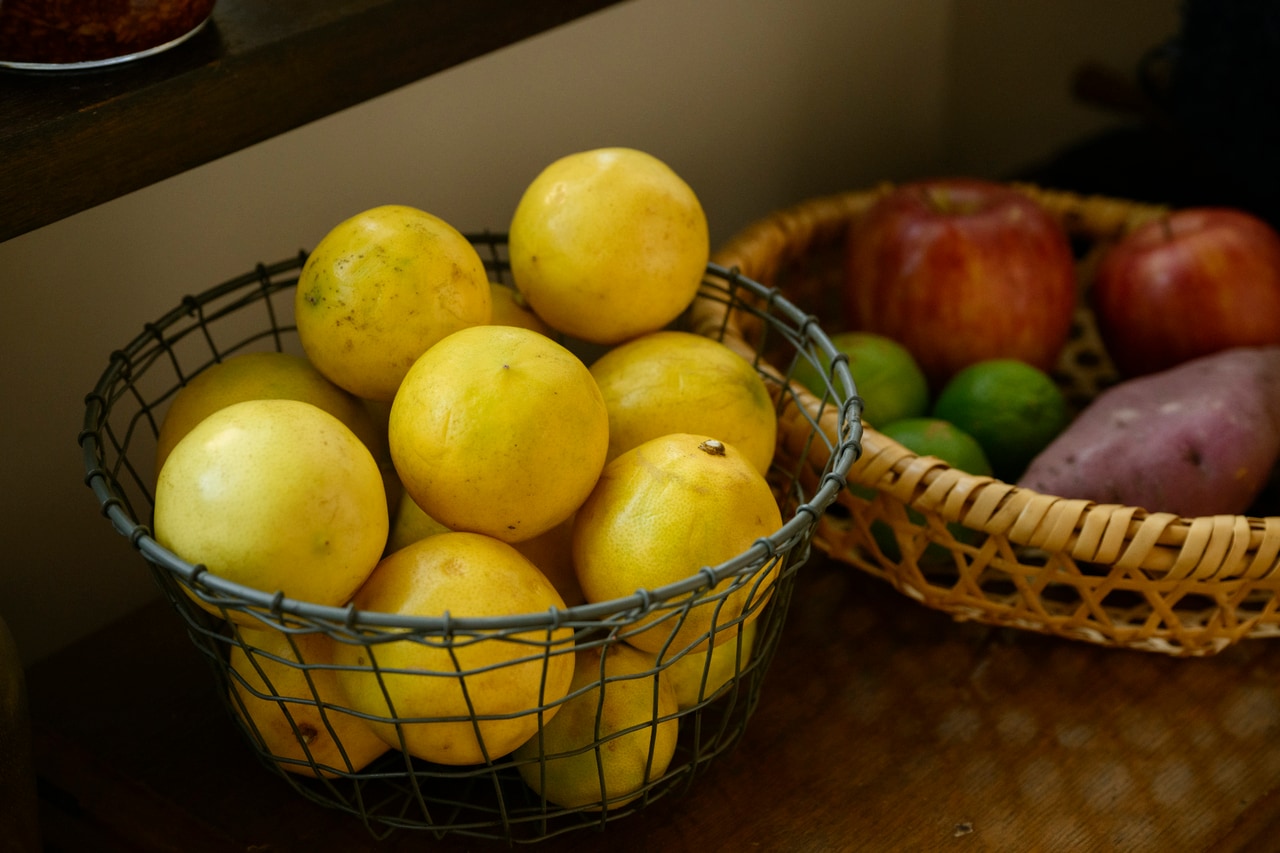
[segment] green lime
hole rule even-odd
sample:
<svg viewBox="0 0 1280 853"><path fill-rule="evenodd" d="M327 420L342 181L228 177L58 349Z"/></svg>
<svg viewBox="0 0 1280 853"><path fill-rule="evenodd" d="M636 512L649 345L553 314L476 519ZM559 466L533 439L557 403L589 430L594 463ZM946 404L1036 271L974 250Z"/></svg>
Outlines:
<svg viewBox="0 0 1280 853"><path fill-rule="evenodd" d="M1008 482L1015 482L1033 458L1065 428L1070 419L1068 404L1061 391L1048 374L1026 363L1012 359L992 359L973 364L957 373L943 388L934 404L932 415L950 422L973 437L983 448L996 476Z"/></svg>
<svg viewBox="0 0 1280 853"><path fill-rule="evenodd" d="M886 425L878 431L919 455L939 458L955 469L977 476L991 476L991 467L981 446L974 438L947 421L930 417L906 418ZM900 560L901 552L897 537L887 524L877 521L872 524L872 533L883 554L891 560ZM938 544L930 542L920 556L922 562L944 562L950 558L949 550ZM972 544L978 539L978 533L957 523L947 525L950 535L961 543ZM917 512L908 508L907 517L915 524L923 526L926 520Z"/></svg>
<svg viewBox="0 0 1280 853"><path fill-rule="evenodd" d="M980 442L954 423L935 417L915 417L895 421L878 429L882 433L920 456L932 456L941 459L954 468L976 476L991 476L992 469L985 451Z"/></svg>
<svg viewBox="0 0 1280 853"><path fill-rule="evenodd" d="M924 415L928 411L929 391L926 378L911 353L903 346L890 338L868 332L842 332L831 335L831 341L838 351L847 356L849 368L859 395L864 401L863 419L873 425L887 424L900 419ZM803 359L798 362L792 377L818 396L823 394L830 369L830 361L823 357L821 366Z"/></svg>

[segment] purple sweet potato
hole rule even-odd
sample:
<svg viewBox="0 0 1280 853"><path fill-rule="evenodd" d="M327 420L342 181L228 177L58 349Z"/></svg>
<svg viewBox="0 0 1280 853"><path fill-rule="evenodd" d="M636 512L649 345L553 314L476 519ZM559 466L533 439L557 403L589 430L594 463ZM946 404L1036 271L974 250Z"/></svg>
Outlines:
<svg viewBox="0 0 1280 853"><path fill-rule="evenodd" d="M1105 390L1031 463L1018 484L1041 493L1132 506L1189 517L1245 513L1266 483L1280 456L1280 350L1280 346L1239 348L1196 359L1162 372L1131 379Z"/></svg>

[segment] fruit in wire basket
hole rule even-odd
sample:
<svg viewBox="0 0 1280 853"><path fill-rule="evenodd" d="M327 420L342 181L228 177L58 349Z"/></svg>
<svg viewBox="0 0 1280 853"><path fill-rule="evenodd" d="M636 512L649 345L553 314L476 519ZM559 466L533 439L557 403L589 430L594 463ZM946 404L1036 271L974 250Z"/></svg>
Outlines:
<svg viewBox="0 0 1280 853"><path fill-rule="evenodd" d="M947 421L977 441L996 476L1009 482L1016 481L1034 457L1059 435L1072 418L1065 396L1048 374L1023 362L1012 359L995 359L976 363L961 370L944 387L933 404L931 416Z"/></svg>
<svg viewBox="0 0 1280 853"><path fill-rule="evenodd" d="M1105 346L1121 375L1129 377L1155 372L1200 356L1236 347L1280 344L1280 236L1268 223L1244 211L1225 208L1186 208L1145 222L1105 252L1096 270L1091 297Z"/></svg>
<svg viewBox="0 0 1280 853"><path fill-rule="evenodd" d="M760 621L753 620L740 625L733 625L724 629L731 639L721 641L708 649L692 652L676 658L669 654L665 671L673 687L677 700L677 706L682 710L690 708L712 697L744 669L751 658Z"/></svg>
<svg viewBox="0 0 1280 853"><path fill-rule="evenodd" d="M709 256L709 234L706 216L694 191L666 164L649 153L615 146L573 153L551 163L537 175L520 197L509 228L509 250L512 280L535 313L554 329L593 344L614 344L664 327L690 305L701 283Z"/></svg>
<svg viewBox="0 0 1280 853"><path fill-rule="evenodd" d="M428 347L452 332L468 326L490 322L492 315L490 281L476 248L450 224L425 211L402 205L384 205L361 212L331 228L309 255L300 274L295 294L295 311L298 336L309 360L330 380L361 398L390 401L408 369Z"/></svg>
<svg viewBox="0 0 1280 853"><path fill-rule="evenodd" d="M861 419L872 425L884 425L900 419L923 416L929 409L929 389L926 377L908 349L891 338L873 333L847 331L831 335L830 340L837 350L848 357L848 365L859 395L865 401ZM826 392L826 377L830 372L830 362L823 356L819 363L806 359L798 360L792 377L818 396Z"/></svg>
<svg viewBox="0 0 1280 853"><path fill-rule="evenodd" d="M367 644L337 642L334 653L338 679L350 709L379 718L369 724L386 743L413 756L447 765L477 764L505 756L538 731L540 705L564 698L574 672L573 629L537 629L475 639L459 633L452 643L406 640ZM548 579L512 546L481 533L447 532L422 539L385 557L352 599L357 610L409 616L495 617L544 612L565 604ZM553 704L541 713L544 721L554 717L561 706Z"/></svg>
<svg viewBox="0 0 1280 853"><path fill-rule="evenodd" d="M513 753L520 775L533 790L548 801L564 808L619 808L639 796L645 784L665 773L675 752L678 734L677 699L664 670L655 670L652 657L619 643L606 649L596 646L579 649L569 693L583 692L570 698L542 730Z"/></svg>
<svg viewBox="0 0 1280 853"><path fill-rule="evenodd" d="M690 433L711 436L737 447L762 474L767 472L774 455L777 432L777 416L767 386L753 365L720 341L688 332L665 330L641 336L611 349L594 361L589 370L601 389L609 415L609 461L647 440L671 433Z"/></svg>
<svg viewBox="0 0 1280 853"><path fill-rule="evenodd" d="M240 643L231 645L229 660L232 707L250 730L251 735L283 770L301 775L331 777L360 770L391 749L361 718L343 710L344 700L332 665L333 641L322 633L287 633L269 627L239 628Z"/></svg>
<svg viewBox="0 0 1280 853"><path fill-rule="evenodd" d="M1245 513L1266 484L1280 456L1280 347L1236 348L1195 359L1162 371L1126 380L1103 391L1030 465L1018 484L1043 493L1194 517Z"/></svg>
<svg viewBox="0 0 1280 853"><path fill-rule="evenodd" d="M572 518L535 537L511 544L534 564L552 583L568 606L580 604L585 601L573 570L572 561ZM428 536L448 532L448 528L429 516L410 497L405 497L397 507L388 541L387 554Z"/></svg>
<svg viewBox="0 0 1280 853"><path fill-rule="evenodd" d="M919 181L893 187L851 224L847 239L845 283L846 309L850 328L884 334L907 346L936 390L964 366L990 358L1016 358L1044 370L1051 369L1068 338L1077 298L1074 257L1062 226L1030 197L1004 185L974 179L954 178Z"/></svg>
<svg viewBox="0 0 1280 853"><path fill-rule="evenodd" d="M673 434L646 441L608 464L574 520L573 555L577 578L588 601L597 602L626 597L641 589L652 590L691 577L703 566L716 566L749 550L756 540L781 528L780 511L765 477L735 447L703 435ZM679 609L655 612L621 634L630 643L653 654L666 648L673 654L689 646L704 647L712 630L746 613L746 620L754 619L769 595L778 573L777 563L750 583L733 586L733 578L725 578L707 595L711 597L682 614ZM731 632L717 630L712 638L716 643L730 639Z"/></svg>
<svg viewBox="0 0 1280 853"><path fill-rule="evenodd" d="M407 373L392 405L388 430L392 458L407 495L431 516L452 529L481 532L509 542L523 541L543 533L568 519L591 491L603 466L608 446L608 414L600 391L585 364L570 351L544 335L519 327L484 325L457 331L427 350Z"/></svg>
<svg viewBox="0 0 1280 853"><path fill-rule="evenodd" d="M391 553L428 536L446 532L450 529L426 513L407 495L403 495L391 516L390 528L385 553Z"/></svg>
<svg viewBox="0 0 1280 853"><path fill-rule="evenodd" d="M572 561L572 536L574 516L538 536L514 544L515 548L538 567L560 594L567 607L585 603L585 597L577 580Z"/></svg>
<svg viewBox="0 0 1280 853"><path fill-rule="evenodd" d="M291 399L311 403L335 416L356 434L379 460L387 458L386 440L360 399L335 385L325 377L304 357L277 351L239 353L212 365L189 379L175 395L163 418L156 440L156 472L160 470L175 444L198 423L210 414L233 403L257 399Z"/></svg>
<svg viewBox="0 0 1280 853"><path fill-rule="evenodd" d="M222 578L265 592L283 591L286 596L324 606L342 606L375 568L385 545L390 522L382 473L368 448L334 416L310 404L293 400L252 400L232 404L206 417L175 445L159 475L154 498L154 532L158 543L188 562L203 565ZM232 611L231 618L253 624L253 618Z"/></svg>
<svg viewBox="0 0 1280 853"><path fill-rule="evenodd" d="M551 337L556 333L530 309L521 294L512 287L497 283L491 283L492 317L490 323L497 325L510 325L530 329Z"/></svg>

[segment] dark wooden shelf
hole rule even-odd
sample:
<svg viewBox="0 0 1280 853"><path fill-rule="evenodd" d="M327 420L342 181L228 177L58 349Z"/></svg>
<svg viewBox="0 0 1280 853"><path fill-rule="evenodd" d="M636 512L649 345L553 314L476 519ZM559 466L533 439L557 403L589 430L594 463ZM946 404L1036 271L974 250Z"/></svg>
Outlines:
<svg viewBox="0 0 1280 853"><path fill-rule="evenodd" d="M208 25L183 45L154 57L100 71L68 73L0 73L0 242L241 149L491 51L615 4L618 0L341 0L319 3L308 0L220 0Z"/></svg>

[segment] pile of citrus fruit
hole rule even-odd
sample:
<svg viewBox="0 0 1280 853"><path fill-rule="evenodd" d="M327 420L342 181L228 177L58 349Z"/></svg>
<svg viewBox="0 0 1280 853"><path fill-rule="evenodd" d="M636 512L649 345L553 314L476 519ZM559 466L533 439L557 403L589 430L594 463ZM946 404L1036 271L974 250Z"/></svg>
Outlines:
<svg viewBox="0 0 1280 853"><path fill-rule="evenodd" d="M1048 373L1016 358L992 358L978 361L958 371L934 394L912 351L894 339L868 331L847 331L831 335L834 346L847 357L850 370L864 403L863 419L916 454L934 456L967 473L1015 481L1031 460L1065 428L1072 417L1065 397ZM799 360L794 375L795 380L820 394L828 365Z"/></svg>
<svg viewBox="0 0 1280 853"><path fill-rule="evenodd" d="M315 604L410 617L503 617L616 599L681 581L744 552L783 523L765 475L773 456L778 421L769 392L756 368L719 341L670 328L698 293L709 255L707 221L695 193L668 165L635 149L609 148L572 154L552 163L525 189L507 236L513 288L491 280L474 246L447 221L414 207L387 205L359 213L334 227L309 255L297 282L295 312L301 355L261 352L232 356L197 375L175 396L159 430L154 526L157 540L180 557L245 586ZM447 766L481 764L512 756L527 783L549 802L572 808L624 803L663 773L674 752L678 712L713 696L750 655L760 606L769 596L777 566L751 585L722 583L715 601L688 606L674 619L639 618L609 643L576 644L572 628L539 629L471 642L344 642L320 632L283 633L246 610L218 611L238 639L231 656L233 703L284 768L307 775L353 773L390 750ZM571 349L571 339L602 350L590 363Z"/></svg>

